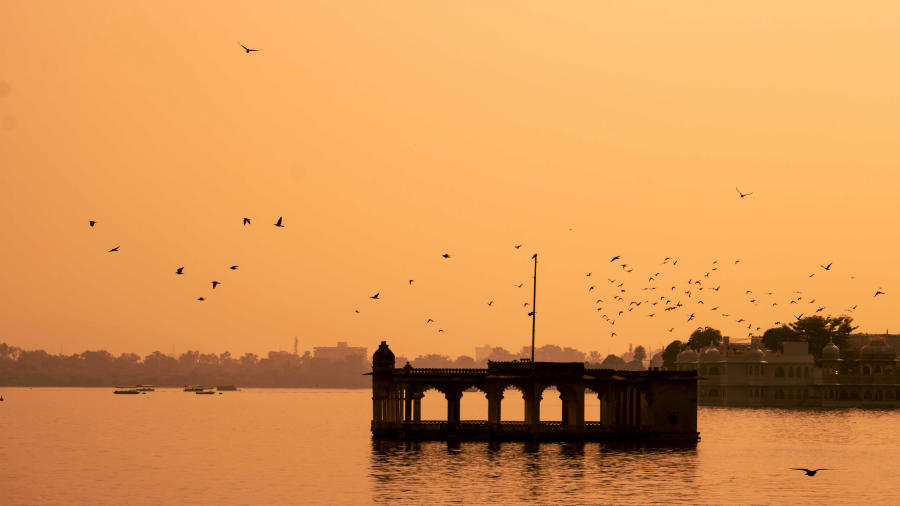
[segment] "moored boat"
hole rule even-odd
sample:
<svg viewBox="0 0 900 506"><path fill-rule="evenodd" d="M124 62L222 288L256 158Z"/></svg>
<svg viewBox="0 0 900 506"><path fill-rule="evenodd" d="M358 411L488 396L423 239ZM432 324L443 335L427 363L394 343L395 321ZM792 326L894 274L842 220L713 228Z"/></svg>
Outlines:
<svg viewBox="0 0 900 506"><path fill-rule="evenodd" d="M212 390L202 390L194 392L198 395L212 395L216 393Z"/></svg>
<svg viewBox="0 0 900 506"><path fill-rule="evenodd" d="M131 394L131 395L135 394L139 394L141 393L139 390L135 389L125 389L121 390L114 390L113 394Z"/></svg>
<svg viewBox="0 0 900 506"><path fill-rule="evenodd" d="M199 385L185 385L184 388L184 392L199 392L204 390L204 387L203 387Z"/></svg>
<svg viewBox="0 0 900 506"><path fill-rule="evenodd" d="M218 385L216 388L217 391L236 391L239 389L234 385Z"/></svg>

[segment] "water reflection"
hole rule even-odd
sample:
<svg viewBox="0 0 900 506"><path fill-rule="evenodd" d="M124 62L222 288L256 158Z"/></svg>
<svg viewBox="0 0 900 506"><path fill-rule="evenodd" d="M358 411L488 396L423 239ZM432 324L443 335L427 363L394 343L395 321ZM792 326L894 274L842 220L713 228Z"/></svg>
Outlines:
<svg viewBox="0 0 900 506"><path fill-rule="evenodd" d="M371 444L370 465L374 502L467 502L482 503L494 501L589 502L607 501L645 503L662 494L669 496L676 494L685 502L700 499L690 493L697 478L698 458L696 445L678 448L649 446L638 444L503 442L403 442L373 440Z"/></svg>

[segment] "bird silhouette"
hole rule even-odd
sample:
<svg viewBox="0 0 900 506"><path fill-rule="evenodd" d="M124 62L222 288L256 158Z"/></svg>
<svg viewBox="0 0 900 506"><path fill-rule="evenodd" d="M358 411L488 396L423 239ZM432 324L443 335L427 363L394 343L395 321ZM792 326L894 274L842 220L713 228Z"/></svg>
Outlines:
<svg viewBox="0 0 900 506"><path fill-rule="evenodd" d="M361 312L357 309L358 310L354 310L357 314Z"/></svg>
<svg viewBox="0 0 900 506"><path fill-rule="evenodd" d="M800 470L804 472L806 476L813 477L815 476L818 471L825 470L830 470L827 468L820 468L809 470L811 469L801 468L790 468L793 470Z"/></svg>
<svg viewBox="0 0 900 506"><path fill-rule="evenodd" d="M523 305L523 307L526 307L530 305L530 303L526 302Z"/></svg>
<svg viewBox="0 0 900 506"><path fill-rule="evenodd" d="M489 301L487 304L488 306L492 306L493 302L493 300Z"/></svg>
<svg viewBox="0 0 900 506"><path fill-rule="evenodd" d="M885 292L878 290L878 292L877 290L873 296L873 297L877 297L879 295L885 294Z"/></svg>
<svg viewBox="0 0 900 506"><path fill-rule="evenodd" d="M380 292L379 292L375 294L374 295L369 297L369 298L377 300L379 299Z"/></svg>
<svg viewBox="0 0 900 506"><path fill-rule="evenodd" d="M94 227L94 226L97 222L93 220L89 220L89 225L90 227Z"/></svg>
<svg viewBox="0 0 900 506"><path fill-rule="evenodd" d="M198 297L197 300L200 301L204 301L207 300L203 297Z"/></svg>
<svg viewBox="0 0 900 506"><path fill-rule="evenodd" d="M586 277L590 277L592 274L592 272L588 272L586 275Z"/></svg>
<svg viewBox="0 0 900 506"><path fill-rule="evenodd" d="M183 271L184 267L180 267L176 269L175 273L178 275L183 275Z"/></svg>
<svg viewBox="0 0 900 506"><path fill-rule="evenodd" d="M276 227L283 227L282 222L282 217L279 217L276 223L275 224Z"/></svg>
<svg viewBox="0 0 900 506"><path fill-rule="evenodd" d="M742 193L736 186L736 189L740 196L740 198L743 198L752 195L752 191L751 193Z"/></svg>
<svg viewBox="0 0 900 506"><path fill-rule="evenodd" d="M820 265L823 269L827 271L830 270L831 266L833 262L831 262L826 265L822 266L823 265Z"/></svg>
<svg viewBox="0 0 900 506"><path fill-rule="evenodd" d="M438 329L437 332L442 333L445 331L442 329Z"/></svg>
<svg viewBox="0 0 900 506"><path fill-rule="evenodd" d="M613 262L621 258L619 257L621 256L615 256L609 261L612 262Z"/></svg>
<svg viewBox="0 0 900 506"><path fill-rule="evenodd" d="M220 282L216 281L211 281L212 287L214 289L215 289L217 285L221 284Z"/></svg>
<svg viewBox="0 0 900 506"><path fill-rule="evenodd" d="M447 259L451 258L450 254L444 253L443 255L442 253L442 257L446 259Z"/></svg>
<svg viewBox="0 0 900 506"><path fill-rule="evenodd" d="M107 251L110 252L118 252L119 250L119 246L117 246Z"/></svg>
<svg viewBox="0 0 900 506"><path fill-rule="evenodd" d="M236 270L240 267L237 265L233 265L228 268L232 270Z"/></svg>
<svg viewBox="0 0 900 506"><path fill-rule="evenodd" d="M415 280L410 279L408 282L409 285L412 285L414 281Z"/></svg>
<svg viewBox="0 0 900 506"><path fill-rule="evenodd" d="M249 224L251 224L251 220L248 218L244 217L243 220L243 226L245 226Z"/></svg>
<svg viewBox="0 0 900 506"><path fill-rule="evenodd" d="M534 316L535 314L535 312L533 311L530 312L526 315L530 316Z"/></svg>
<svg viewBox="0 0 900 506"><path fill-rule="evenodd" d="M518 244L513 247L516 249L518 249L522 247L522 244Z"/></svg>
<svg viewBox="0 0 900 506"><path fill-rule="evenodd" d="M434 320L430 318L429 317L426 321L426 324L433 322L434 322Z"/></svg>
<svg viewBox="0 0 900 506"><path fill-rule="evenodd" d="M518 288L522 288L524 284L525 283L521 283L515 286Z"/></svg>
<svg viewBox="0 0 900 506"><path fill-rule="evenodd" d="M252 49L247 47L240 43L239 44L245 51L248 54L255 51L261 51L258 49Z"/></svg>

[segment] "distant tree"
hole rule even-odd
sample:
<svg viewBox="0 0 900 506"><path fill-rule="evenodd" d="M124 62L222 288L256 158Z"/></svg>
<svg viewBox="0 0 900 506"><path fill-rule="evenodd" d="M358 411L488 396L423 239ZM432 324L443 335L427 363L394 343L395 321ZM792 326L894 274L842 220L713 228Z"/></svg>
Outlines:
<svg viewBox="0 0 900 506"><path fill-rule="evenodd" d="M446 368L453 367L453 362L449 356L437 354L427 354L429 355L419 356L412 360L411 365L418 368Z"/></svg>
<svg viewBox="0 0 900 506"><path fill-rule="evenodd" d="M848 347L850 333L858 327L853 326L851 317L842 315L837 317L830 316L826 317L816 316L807 317L793 323L791 327L799 339L808 342L810 354L819 359L823 348L831 339L840 350Z"/></svg>
<svg viewBox="0 0 900 506"><path fill-rule="evenodd" d="M512 354L512 353L501 347L494 347L488 359L488 360L493 361L510 361L520 358Z"/></svg>
<svg viewBox="0 0 900 506"><path fill-rule="evenodd" d="M821 358L821 351L830 340L842 350L842 355L849 351L849 335L858 327L852 326L852 318L848 316L828 317L816 315L804 318L790 324L766 330L763 335L763 343L766 348L773 351L780 351L784 341L794 341L807 342L809 351L816 359Z"/></svg>
<svg viewBox="0 0 900 506"><path fill-rule="evenodd" d="M765 348L772 351L780 351L782 347L781 344L785 341L793 341L797 340L797 334L792 328L786 325L767 329L763 334L762 341Z"/></svg>
<svg viewBox="0 0 900 506"><path fill-rule="evenodd" d="M696 329L691 335L686 346L695 350L700 350L712 346L719 346L722 341L722 336L720 331L709 326Z"/></svg>
<svg viewBox="0 0 900 506"><path fill-rule="evenodd" d="M683 350L684 346L680 340L675 340L668 344L663 352L663 366L665 369L674 370L676 365L677 355Z"/></svg>
<svg viewBox="0 0 900 506"><path fill-rule="evenodd" d="M453 364L453 367L460 368L472 368L476 367L476 361L471 357L466 355L462 355L457 357Z"/></svg>
<svg viewBox="0 0 900 506"><path fill-rule="evenodd" d="M627 364L625 360L613 354L609 354L602 362L600 365L601 368L610 369L616 369L621 370L627 368Z"/></svg>
<svg viewBox="0 0 900 506"><path fill-rule="evenodd" d="M601 354L597 351L591 351L587 358L586 359L587 362L593 365L594 364L599 364L602 362L603 358Z"/></svg>
<svg viewBox="0 0 900 506"><path fill-rule="evenodd" d="M642 345L638 345L633 351L633 360L641 362L646 359L647 355L646 349Z"/></svg>

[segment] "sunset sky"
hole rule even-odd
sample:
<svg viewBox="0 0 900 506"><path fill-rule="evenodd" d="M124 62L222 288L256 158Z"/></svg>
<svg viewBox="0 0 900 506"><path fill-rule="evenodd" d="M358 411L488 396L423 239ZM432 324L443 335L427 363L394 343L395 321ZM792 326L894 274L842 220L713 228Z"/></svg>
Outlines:
<svg viewBox="0 0 900 506"><path fill-rule="evenodd" d="M198 349L205 352L289 350L296 334L301 350L342 341L373 349L385 339L398 354L474 354L474 347L488 343L516 350L530 342L531 254L539 253L537 342L617 354L631 343L657 347L707 324L736 339L747 338L746 320L762 330L800 314L843 314L850 306L861 331L900 330L899 226L900 136L900 6L893 2L564 2L284 2L274 5L240 2L0 1L0 205L4 226L0 251L0 342L58 353L103 348L116 353ZM663 294L684 304L673 312L645 303L628 313L628 301L657 300ZM704 291L685 295L688 280L703 279ZM613 327L601 317L626 310ZM608 261L617 254L633 272ZM624 281L623 303L611 300ZM247 55L238 43L262 50Z"/></svg>

